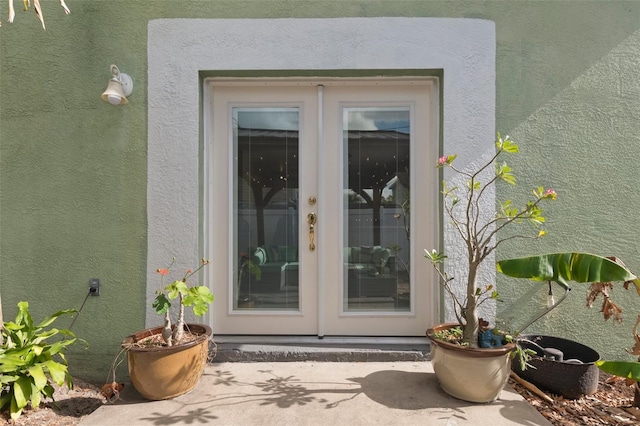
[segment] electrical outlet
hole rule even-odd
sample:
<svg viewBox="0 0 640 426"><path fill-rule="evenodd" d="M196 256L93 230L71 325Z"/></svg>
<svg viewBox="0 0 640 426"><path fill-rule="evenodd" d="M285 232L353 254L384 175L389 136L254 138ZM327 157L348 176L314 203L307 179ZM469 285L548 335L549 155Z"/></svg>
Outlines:
<svg viewBox="0 0 640 426"><path fill-rule="evenodd" d="M100 294L100 280L96 278L91 278L93 279L90 279L89 287L89 291L92 296L99 296Z"/></svg>

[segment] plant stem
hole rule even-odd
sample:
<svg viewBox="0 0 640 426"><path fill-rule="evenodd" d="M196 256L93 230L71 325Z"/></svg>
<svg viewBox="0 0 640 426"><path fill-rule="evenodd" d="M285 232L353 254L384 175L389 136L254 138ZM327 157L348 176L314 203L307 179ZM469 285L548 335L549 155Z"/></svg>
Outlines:
<svg viewBox="0 0 640 426"><path fill-rule="evenodd" d="M168 346L172 346L172 340L171 319L168 310L165 314L164 321L164 325L162 331L162 335L163 339L167 345Z"/></svg>
<svg viewBox="0 0 640 426"><path fill-rule="evenodd" d="M465 310L462 313L466 322L463 328L463 340L469 343L470 347L476 348L478 345L478 328L477 300L476 291L477 271L481 261L478 261L472 258L472 254L470 251L469 266L469 274L467 278L467 301Z"/></svg>
<svg viewBox="0 0 640 426"><path fill-rule="evenodd" d="M183 296L180 292L179 297L179 313L175 328L173 331L173 339L175 343L179 343L183 340L184 336L184 313Z"/></svg>

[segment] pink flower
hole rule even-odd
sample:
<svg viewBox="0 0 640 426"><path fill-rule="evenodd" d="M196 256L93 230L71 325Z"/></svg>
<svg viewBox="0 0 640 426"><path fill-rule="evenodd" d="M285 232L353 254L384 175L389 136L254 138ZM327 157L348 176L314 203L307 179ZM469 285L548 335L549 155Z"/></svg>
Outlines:
<svg viewBox="0 0 640 426"><path fill-rule="evenodd" d="M554 200L557 198L557 194L554 189L549 188L544 192L543 196L550 199Z"/></svg>
<svg viewBox="0 0 640 426"><path fill-rule="evenodd" d="M157 273L158 273L164 276L165 274L166 276L169 272L169 270L168 269L157 269Z"/></svg>
<svg viewBox="0 0 640 426"><path fill-rule="evenodd" d="M447 156L443 156L437 159L439 160L437 161L439 165L443 165L447 164L448 160L448 158Z"/></svg>

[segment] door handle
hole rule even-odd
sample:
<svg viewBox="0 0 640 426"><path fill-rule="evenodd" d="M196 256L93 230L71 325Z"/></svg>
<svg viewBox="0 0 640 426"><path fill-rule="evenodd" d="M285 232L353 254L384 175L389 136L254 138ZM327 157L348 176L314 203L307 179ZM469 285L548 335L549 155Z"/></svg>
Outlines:
<svg viewBox="0 0 640 426"><path fill-rule="evenodd" d="M315 245L314 241L315 237L315 225L317 221L317 217L315 213L313 212L312 212L307 215L307 221L309 225L309 235L310 241L309 248L310 252L315 250Z"/></svg>

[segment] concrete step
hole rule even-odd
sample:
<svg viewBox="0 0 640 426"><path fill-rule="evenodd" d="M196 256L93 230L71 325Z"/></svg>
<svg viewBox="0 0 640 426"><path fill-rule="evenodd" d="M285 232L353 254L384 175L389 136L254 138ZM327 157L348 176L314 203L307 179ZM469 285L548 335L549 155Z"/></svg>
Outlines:
<svg viewBox="0 0 640 426"><path fill-rule="evenodd" d="M299 361L346 362L358 362L373 361L377 362L398 361L425 361L429 359L429 344L426 337L325 337L321 339L316 336L242 336L216 335L214 339L217 352L212 362L276 362Z"/></svg>

